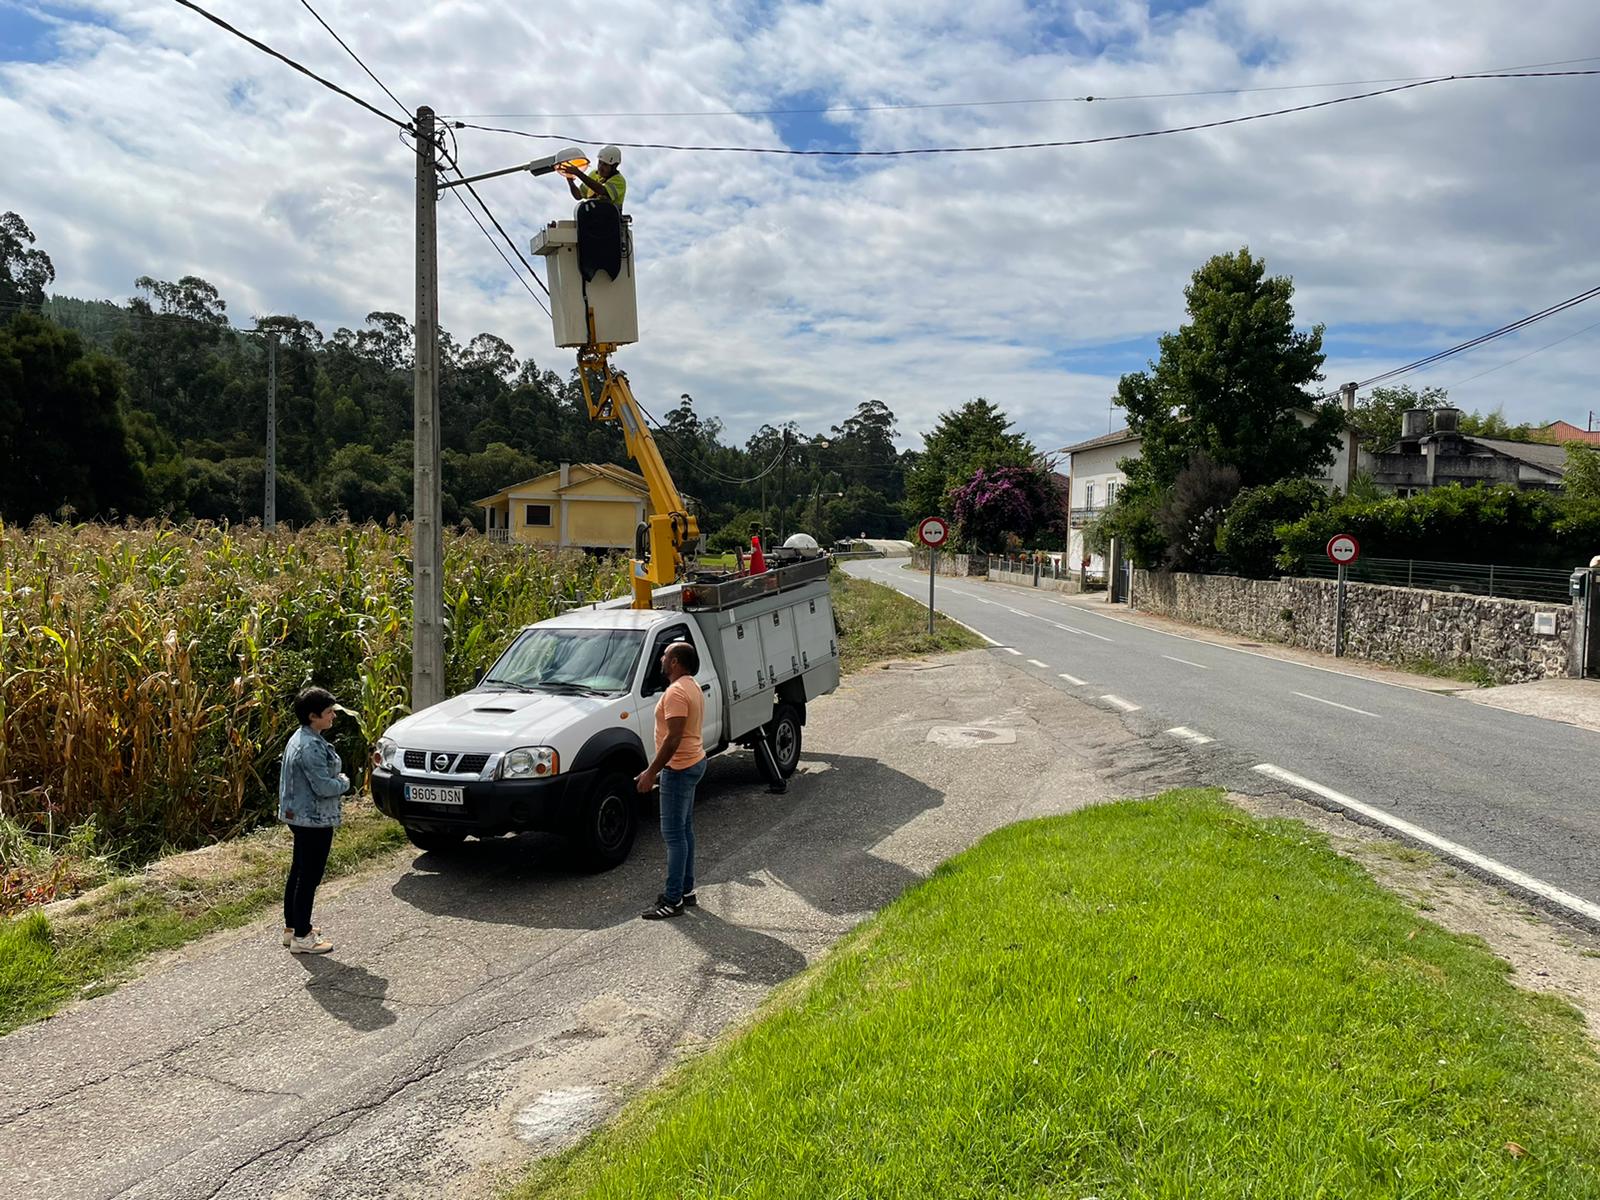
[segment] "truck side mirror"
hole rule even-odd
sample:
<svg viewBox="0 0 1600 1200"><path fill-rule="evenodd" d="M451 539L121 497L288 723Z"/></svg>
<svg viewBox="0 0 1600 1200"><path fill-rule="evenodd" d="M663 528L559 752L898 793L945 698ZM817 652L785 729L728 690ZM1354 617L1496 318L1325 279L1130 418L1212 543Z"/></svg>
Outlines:
<svg viewBox="0 0 1600 1200"><path fill-rule="evenodd" d="M473 686L476 687L482 682L486 674L486 668L480 666L474 670L473 679Z"/></svg>

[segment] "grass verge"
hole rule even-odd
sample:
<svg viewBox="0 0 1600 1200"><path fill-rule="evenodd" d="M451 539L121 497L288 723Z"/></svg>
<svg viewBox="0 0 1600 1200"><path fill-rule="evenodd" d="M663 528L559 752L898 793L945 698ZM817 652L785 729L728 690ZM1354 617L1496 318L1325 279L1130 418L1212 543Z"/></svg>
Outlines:
<svg viewBox="0 0 1600 1200"><path fill-rule="evenodd" d="M288 830L276 825L205 850L161 860L145 873L116 880L50 918L38 910L4 920L0 927L0 1034L49 1015L69 1000L108 992L126 977L135 963L152 952L173 948L208 933L248 922L280 904L290 853ZM363 861L405 842L402 828L366 803L347 806L345 824L336 835L327 876L346 874Z"/></svg>
<svg viewBox="0 0 1600 1200"><path fill-rule="evenodd" d="M976 634L938 614L932 635L928 632L927 609L894 589L836 571L832 577L832 600L841 639L841 667L846 673L885 659L972 649L985 644Z"/></svg>
<svg viewBox="0 0 1600 1200"><path fill-rule="evenodd" d="M1410 657L1402 660L1396 664L1402 670L1413 673L1456 680L1482 688L1496 686L1502 682L1500 673L1494 665L1477 659L1460 660L1449 662L1427 657Z"/></svg>
<svg viewBox="0 0 1600 1200"><path fill-rule="evenodd" d="M538 1168L511 1193L520 1200L554 1197L1195 1197L1593 1197L1600 1193L1600 1069L1570 1007L1511 987L1504 966L1477 943L1431 926L1299 824L1250 819L1208 792L1179 792L1008 827L946 864L846 940L824 963L778 991L756 1022L630 1105L613 1125Z"/></svg>

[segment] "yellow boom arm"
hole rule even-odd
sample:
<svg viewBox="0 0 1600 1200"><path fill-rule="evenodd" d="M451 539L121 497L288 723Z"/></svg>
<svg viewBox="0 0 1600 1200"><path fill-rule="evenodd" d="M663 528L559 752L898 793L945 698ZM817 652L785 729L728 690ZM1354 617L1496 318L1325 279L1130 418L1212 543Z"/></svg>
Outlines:
<svg viewBox="0 0 1600 1200"><path fill-rule="evenodd" d="M698 520L688 514L624 374L613 369L608 360L609 346L588 346L578 352L579 376L590 419L620 424L628 451L647 481L651 500L647 556L634 558L632 571L633 609L651 609L654 588L674 584L684 571L684 549L699 538Z"/></svg>

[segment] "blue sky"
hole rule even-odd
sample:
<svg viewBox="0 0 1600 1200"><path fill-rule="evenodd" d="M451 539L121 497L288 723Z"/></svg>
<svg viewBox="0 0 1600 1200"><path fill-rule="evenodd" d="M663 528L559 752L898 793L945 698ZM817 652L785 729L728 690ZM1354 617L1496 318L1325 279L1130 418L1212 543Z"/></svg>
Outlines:
<svg viewBox="0 0 1600 1200"><path fill-rule="evenodd" d="M891 404L909 446L940 412L984 394L1045 449L1104 432L1116 379L1154 355L1158 336L1184 319L1182 288L1205 257L1246 245L1295 281L1299 321L1326 325L1327 385L1374 375L1593 286L1593 199L1600 181L1599 78L1446 84L1305 114L1146 141L1000 154L845 160L628 150L624 160L640 253L642 340L623 357L645 403L689 393L737 437L778 418L825 430L871 396ZM1017 0L618 1L418 6L392 13L350 0L326 0L318 9L404 101L520 129L579 133L587 140L876 150L1076 139L1215 120L1361 91L1345 81L1426 76L1595 56L1600 68L1600 8L1586 0L1539 0L1536 19L1501 0L1175 0L1032 4ZM62 293L125 299L136 275L199 275L217 284L237 318L287 310L332 329L411 304L411 163L393 129L166 0L85 0L72 6L0 0L0 122L11 142L0 206L22 212L55 262ZM1594 400L1599 301L1415 377L1416 386L1456 384L1460 404L1522 420L1584 419ZM568 369L544 318L456 204L440 209L442 320L460 340L493 331L545 368ZM389 103L301 7L214 0L215 12L384 107ZM515 177L484 186L485 196L520 242L567 206L550 182ZM462 164L485 171L530 157L545 143L462 129ZM860 111L741 117L709 113L837 107ZM1096 103L970 104L966 102L1088 96ZM1290 89L1231 95L1155 96L1232 88Z"/></svg>

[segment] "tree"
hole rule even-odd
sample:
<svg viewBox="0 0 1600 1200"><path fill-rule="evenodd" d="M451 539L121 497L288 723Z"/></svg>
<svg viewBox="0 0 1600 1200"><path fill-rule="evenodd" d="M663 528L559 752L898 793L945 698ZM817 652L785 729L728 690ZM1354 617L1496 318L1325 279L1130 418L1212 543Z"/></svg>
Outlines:
<svg viewBox="0 0 1600 1200"><path fill-rule="evenodd" d="M958 541L975 550L1003 548L1011 535L1026 544L1037 544L1043 536L1059 537L1064 523L1065 500L1053 474L1040 463L1022 467L1010 466L978 469L969 482L951 490L950 497Z"/></svg>
<svg viewBox="0 0 1600 1200"><path fill-rule="evenodd" d="M1310 475L1330 461L1344 424L1343 412L1336 400L1321 400L1308 389L1322 378L1322 325L1303 333L1294 330L1293 283L1288 277L1266 277L1265 263L1243 248L1236 253L1215 256L1197 270L1185 292L1189 322L1159 340L1160 355L1149 371L1125 375L1118 384L1117 403L1127 411L1130 430L1142 438L1140 458L1126 463L1129 485L1136 492L1165 490L1201 450L1217 465L1234 467L1243 486L1257 486L1282 478Z"/></svg>
<svg viewBox="0 0 1600 1200"><path fill-rule="evenodd" d="M45 288L55 280L55 270L49 256L41 249L32 248L36 238L21 216L11 210L0 214L0 307L8 308L16 304L37 309L45 303Z"/></svg>
<svg viewBox="0 0 1600 1200"><path fill-rule="evenodd" d="M1277 574L1276 559L1283 546L1277 532L1280 526L1299 520L1328 502L1328 497L1319 482L1308 479L1289 479L1241 491L1230 505L1216 539L1216 545L1232 569L1247 577L1266 578Z"/></svg>
<svg viewBox="0 0 1600 1200"><path fill-rule="evenodd" d="M1197 450L1184 470L1179 472L1158 513L1157 524L1166 542L1166 565L1176 571L1206 572L1215 570L1219 564L1218 533L1230 505L1240 491L1240 472L1235 465L1216 463L1205 450Z"/></svg>
<svg viewBox="0 0 1600 1200"><path fill-rule="evenodd" d="M1408 385L1373 387L1367 395L1359 397L1349 421L1357 433L1362 446L1373 452L1382 452L1399 441L1402 433L1402 416L1405 411L1413 409L1433 410L1448 405L1448 395L1444 388L1426 387L1420 393Z"/></svg>
<svg viewBox="0 0 1600 1200"><path fill-rule="evenodd" d="M132 511L141 504L143 490L121 410L122 383L119 366L105 355L85 350L81 337L25 310L0 327L0 512L10 521L23 521L67 507L81 517Z"/></svg>
<svg viewBox="0 0 1600 1200"><path fill-rule="evenodd" d="M953 489L970 483L980 469L1008 466L1031 466L1038 454L1029 441L1020 434L1010 432L1011 420L995 405L981 397L965 403L961 408L941 414L932 431L924 436L924 448L909 465L906 475L905 518L910 522L946 511L946 502Z"/></svg>
<svg viewBox="0 0 1600 1200"><path fill-rule="evenodd" d="M1600 505L1600 452L1583 442L1570 442L1565 445L1566 461L1562 492L1565 498L1571 505Z"/></svg>

